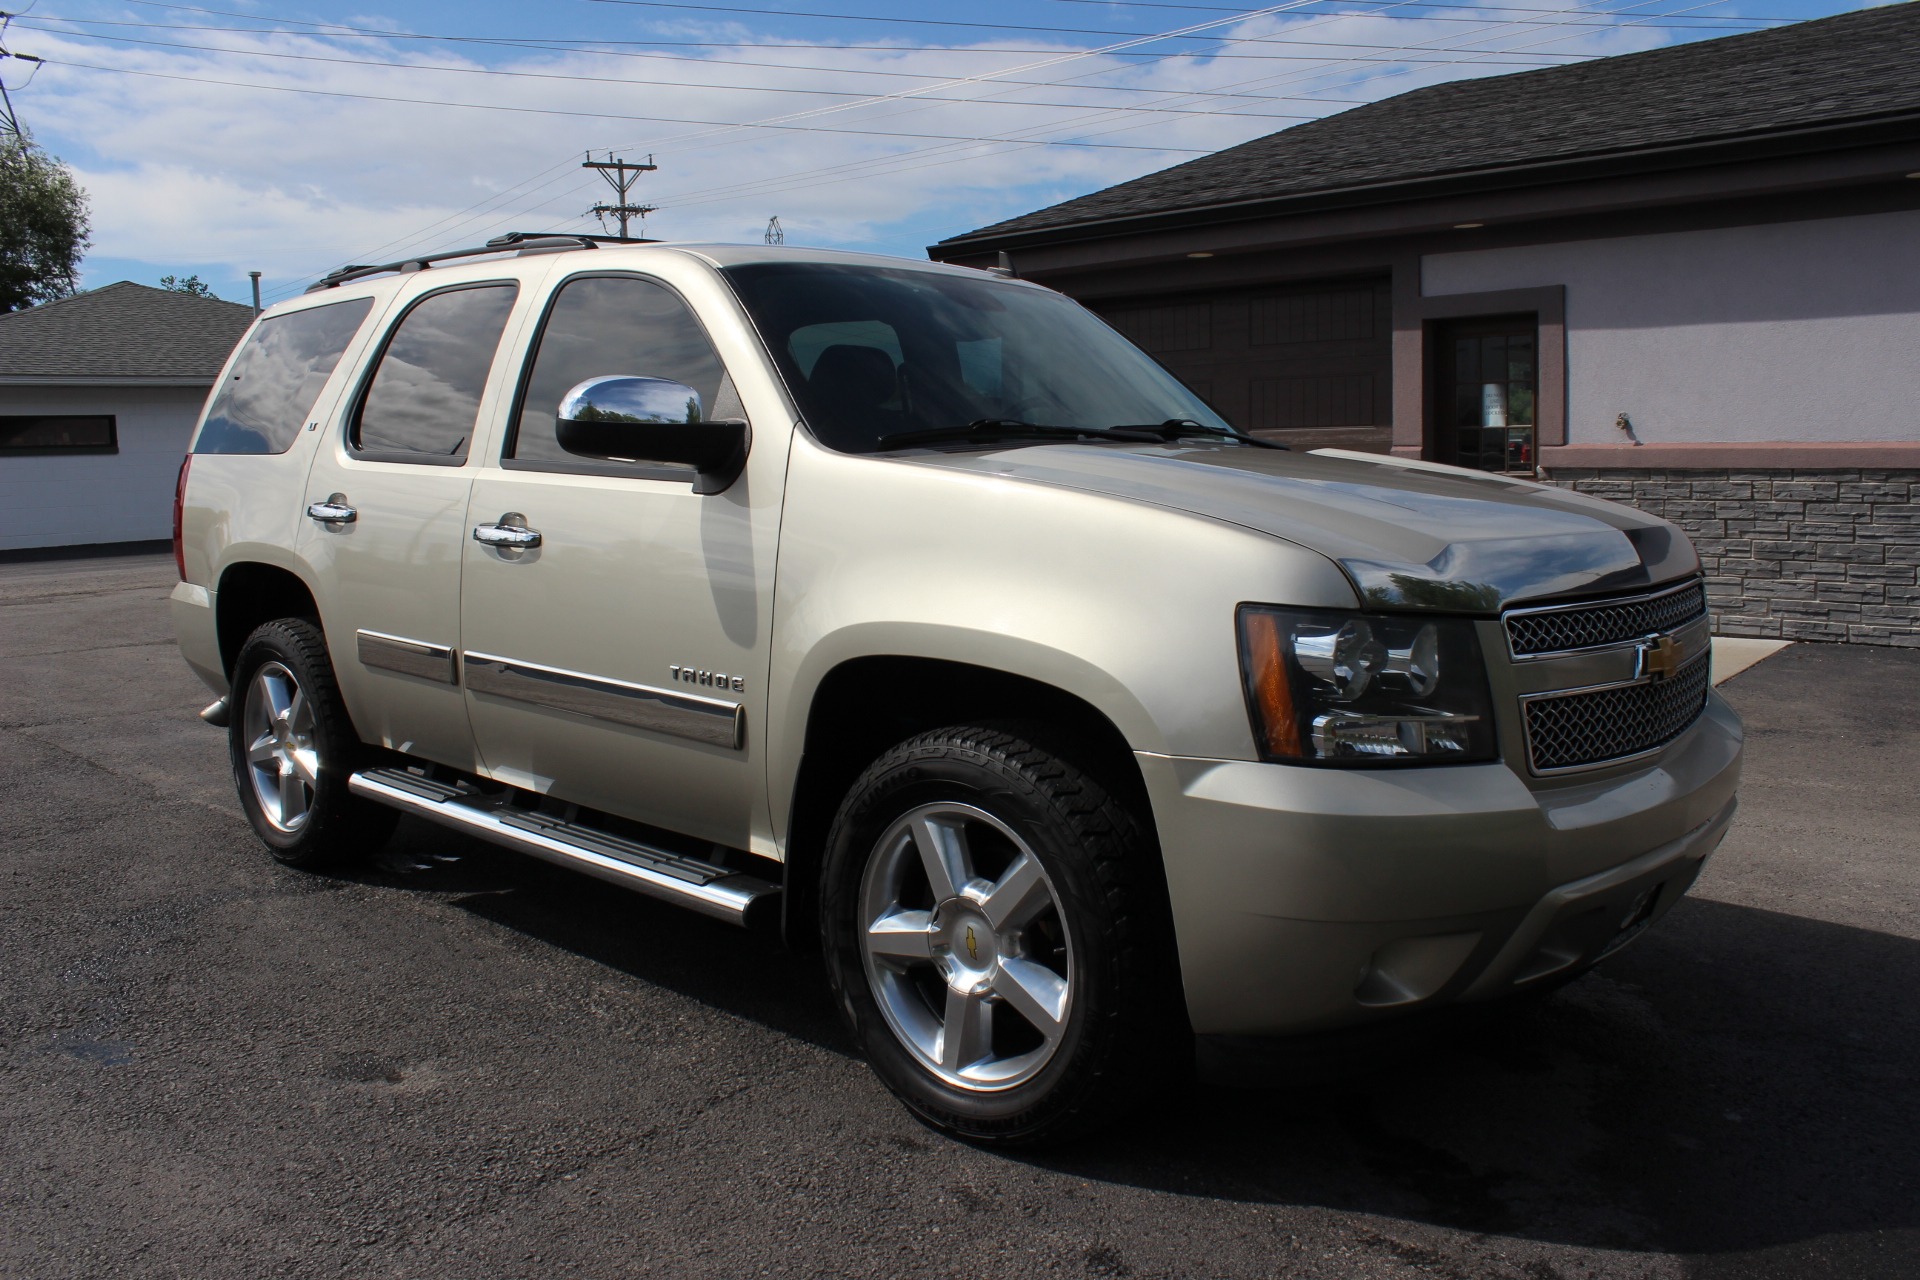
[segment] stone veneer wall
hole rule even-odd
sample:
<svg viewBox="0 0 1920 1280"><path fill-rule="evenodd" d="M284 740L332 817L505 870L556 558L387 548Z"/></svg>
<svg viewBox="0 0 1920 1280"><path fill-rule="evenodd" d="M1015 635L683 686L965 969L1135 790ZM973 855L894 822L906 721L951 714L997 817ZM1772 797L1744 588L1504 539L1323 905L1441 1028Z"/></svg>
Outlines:
<svg viewBox="0 0 1920 1280"><path fill-rule="evenodd" d="M1594 496L1630 504L1681 526L1692 538L1702 561L1715 634L1920 647L1920 470L1650 470L1554 468L1550 481Z"/></svg>

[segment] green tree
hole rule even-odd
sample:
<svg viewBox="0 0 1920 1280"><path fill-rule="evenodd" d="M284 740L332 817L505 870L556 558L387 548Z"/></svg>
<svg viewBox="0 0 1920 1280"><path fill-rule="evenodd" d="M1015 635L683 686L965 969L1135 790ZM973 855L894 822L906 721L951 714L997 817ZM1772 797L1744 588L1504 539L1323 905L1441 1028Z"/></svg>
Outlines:
<svg viewBox="0 0 1920 1280"><path fill-rule="evenodd" d="M90 239L87 197L64 164L28 140L11 137L0 140L0 312L9 312L70 295L78 291L78 267Z"/></svg>
<svg viewBox="0 0 1920 1280"><path fill-rule="evenodd" d="M159 287L165 290L185 293L199 297L213 297L211 289L195 274L180 278L170 274L159 279Z"/></svg>

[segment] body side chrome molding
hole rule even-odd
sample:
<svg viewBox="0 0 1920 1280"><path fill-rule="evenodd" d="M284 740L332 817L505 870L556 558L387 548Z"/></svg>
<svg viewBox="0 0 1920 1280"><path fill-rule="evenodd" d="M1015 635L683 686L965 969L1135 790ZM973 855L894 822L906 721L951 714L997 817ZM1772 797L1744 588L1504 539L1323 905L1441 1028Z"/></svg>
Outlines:
<svg viewBox="0 0 1920 1280"><path fill-rule="evenodd" d="M702 697L599 677L498 656L468 651L464 655L467 687L475 693L487 694L733 750L744 747L744 706L739 703Z"/></svg>
<svg viewBox="0 0 1920 1280"><path fill-rule="evenodd" d="M360 628L356 634L358 659L365 666L422 678L450 685L458 683L454 652L450 647Z"/></svg>
<svg viewBox="0 0 1920 1280"><path fill-rule="evenodd" d="M570 829L561 822L541 827L509 821L517 812L483 808L463 802L459 792L392 770L365 770L350 775L348 787L355 794L496 843L746 928L761 922L779 898L779 886L743 873L727 873L724 868L711 867L712 878L690 878L668 873L686 860L636 843L600 836L594 843L631 850L626 858L564 838ZM594 838L594 833L581 832L583 841Z"/></svg>

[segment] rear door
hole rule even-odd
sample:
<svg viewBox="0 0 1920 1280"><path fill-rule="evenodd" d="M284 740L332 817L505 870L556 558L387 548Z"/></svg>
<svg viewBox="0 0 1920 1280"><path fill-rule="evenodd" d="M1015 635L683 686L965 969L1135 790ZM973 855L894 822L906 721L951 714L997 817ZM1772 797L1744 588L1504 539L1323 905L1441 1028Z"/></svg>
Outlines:
<svg viewBox="0 0 1920 1280"><path fill-rule="evenodd" d="M572 456L556 443L556 407L569 389L588 378L620 375L671 379L696 391L705 421L747 416L712 340L681 292L658 278L620 271L571 275L555 292L530 348L499 464L476 472L469 526L517 525L539 533L539 546L522 550L464 539L461 634L471 720L486 772L497 780L735 847L750 847L761 750L773 562L784 445L778 438L757 442L745 473L724 494L695 494L688 469Z"/></svg>
<svg viewBox="0 0 1920 1280"><path fill-rule="evenodd" d="M495 356L516 313L520 289L514 280L486 280L426 289L406 303L352 394L343 398L328 447L321 450L308 476L299 552L315 572L328 643L349 710L362 739L456 767L473 768L474 752L457 670L461 552L472 472L468 465L476 426L499 393Z"/></svg>

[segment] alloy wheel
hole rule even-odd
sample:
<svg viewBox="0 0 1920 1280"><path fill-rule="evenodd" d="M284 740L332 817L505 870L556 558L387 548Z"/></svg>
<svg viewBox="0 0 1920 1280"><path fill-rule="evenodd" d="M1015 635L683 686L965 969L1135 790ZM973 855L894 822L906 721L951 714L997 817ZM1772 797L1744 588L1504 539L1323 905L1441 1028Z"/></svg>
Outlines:
<svg viewBox="0 0 1920 1280"><path fill-rule="evenodd" d="M862 877L859 943L870 989L888 1025L921 1066L949 1085L972 1091L999 1091L1029 1081L1045 1067L1062 1044L1072 1006L1072 943L1055 889L1033 849L1003 821L982 809L955 801L918 806L895 820L877 841Z"/></svg>
<svg viewBox="0 0 1920 1280"><path fill-rule="evenodd" d="M310 814L319 777L319 757L315 739L316 723L313 707L291 671L279 661L269 661L259 668L248 688L243 714L244 739L247 743L246 772L264 818L275 829L289 834L300 830Z"/></svg>

